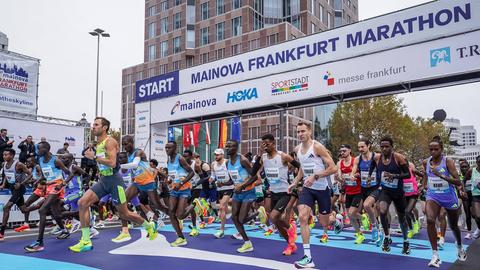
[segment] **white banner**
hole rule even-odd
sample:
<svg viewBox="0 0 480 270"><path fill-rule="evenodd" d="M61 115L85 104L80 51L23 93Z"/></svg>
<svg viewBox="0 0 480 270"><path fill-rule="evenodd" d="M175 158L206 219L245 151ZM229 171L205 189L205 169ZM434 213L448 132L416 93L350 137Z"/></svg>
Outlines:
<svg viewBox="0 0 480 270"><path fill-rule="evenodd" d="M13 148L19 153L20 150L17 146L30 135L33 137L34 144L40 142L41 137L45 137L51 146L51 153L56 154L57 150L64 147L62 146L65 142L69 143L68 151L78 158L82 157L81 153L84 148L85 136L84 131L84 127L72 126L49 123L31 120L22 120L14 118L9 118L0 116L0 127L7 129L8 137L11 139L15 140Z"/></svg>
<svg viewBox="0 0 480 270"><path fill-rule="evenodd" d="M37 114L37 89L39 69L39 61L6 51L0 51L0 110L4 110L32 114Z"/></svg>
<svg viewBox="0 0 480 270"><path fill-rule="evenodd" d="M24 215L19 208L15 205L11 208L11 209L9 217L9 222L21 222L25 220ZM0 221L3 217L3 208L4 206L8 201L11 197L9 190L5 190L0 193ZM34 221L39 220L39 215L38 210L37 210L30 212L29 220ZM24 200L26 201L31 194L33 192L27 192L24 196Z"/></svg>
<svg viewBox="0 0 480 270"><path fill-rule="evenodd" d="M433 40L480 29L480 0L439 0L415 7L388 14L320 33L288 41L272 46L186 69L180 71L180 94L214 87L266 76L346 59L354 57ZM205 93L200 95L206 97Z"/></svg>
<svg viewBox="0 0 480 270"><path fill-rule="evenodd" d="M167 137L168 129L167 122L151 125L151 158L156 159L159 163L159 167L167 167L167 155L165 151L165 146L168 141Z"/></svg>
<svg viewBox="0 0 480 270"><path fill-rule="evenodd" d="M229 85L157 100L151 102L152 111L151 116L151 122L156 123L189 118L269 105L309 99L336 94L346 93L398 84L442 77L476 71L480 71L480 31L476 31L465 34L390 50L363 56L293 71Z"/></svg>
<svg viewBox="0 0 480 270"><path fill-rule="evenodd" d="M144 150L147 156L150 156L150 149L149 145L150 141L150 102L140 103L135 105L136 116L135 119L135 147Z"/></svg>

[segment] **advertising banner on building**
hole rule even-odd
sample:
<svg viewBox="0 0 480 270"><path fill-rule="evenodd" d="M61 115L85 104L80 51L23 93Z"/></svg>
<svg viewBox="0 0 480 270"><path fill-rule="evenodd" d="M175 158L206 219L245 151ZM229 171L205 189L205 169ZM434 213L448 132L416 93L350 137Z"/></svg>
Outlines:
<svg viewBox="0 0 480 270"><path fill-rule="evenodd" d="M32 114L37 114L37 91L39 68L39 60L34 59L10 52L4 51L0 51L0 110Z"/></svg>
<svg viewBox="0 0 480 270"><path fill-rule="evenodd" d="M15 141L13 148L19 153L18 145L23 141L26 140L27 136L32 135L34 143L40 142L42 136L51 144L51 151L54 155L58 149L62 148L65 142L69 143L68 151L78 158L82 157L81 153L84 148L85 136L84 127L72 126L49 123L32 120L24 120L16 118L0 117L1 128L7 129L8 136Z"/></svg>
<svg viewBox="0 0 480 270"><path fill-rule="evenodd" d="M167 155L165 151L165 146L168 141L167 137L168 131L168 126L166 122L158 123L151 126L151 153L150 157L157 160L159 162L159 166L163 167L167 167L166 161L167 163Z"/></svg>
<svg viewBox="0 0 480 270"><path fill-rule="evenodd" d="M380 52L340 61L329 63L237 83L153 101L151 105L152 110L151 117L152 123L192 118L201 116L284 103L347 93L370 89L467 73L480 70L480 51L479 47L480 31L475 31L450 37Z"/></svg>
<svg viewBox="0 0 480 270"><path fill-rule="evenodd" d="M140 103L135 105L135 147L144 150L147 156L149 156L150 146L149 148L150 140L150 107L151 105L150 102Z"/></svg>

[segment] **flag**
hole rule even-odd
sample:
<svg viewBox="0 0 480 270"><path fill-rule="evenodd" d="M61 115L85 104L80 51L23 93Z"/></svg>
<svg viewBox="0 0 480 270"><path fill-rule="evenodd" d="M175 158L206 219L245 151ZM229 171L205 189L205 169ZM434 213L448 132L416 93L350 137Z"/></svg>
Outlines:
<svg viewBox="0 0 480 270"><path fill-rule="evenodd" d="M205 122L205 126L206 140L206 144L210 144L210 133L209 126L208 122Z"/></svg>
<svg viewBox="0 0 480 270"><path fill-rule="evenodd" d="M168 142L172 142L175 141L174 133L174 129L173 127L169 127L168 130Z"/></svg>
<svg viewBox="0 0 480 270"><path fill-rule="evenodd" d="M188 125L183 125L183 144L184 148L186 148L190 147L191 143L190 130L190 125L186 124Z"/></svg>
<svg viewBox="0 0 480 270"><path fill-rule="evenodd" d="M226 119L221 119L219 125L219 139L218 148L224 148L226 143L227 139L228 130L227 123Z"/></svg>
<svg viewBox="0 0 480 270"><path fill-rule="evenodd" d="M241 139L241 122L240 117L234 117L232 120L232 130L231 139L240 143Z"/></svg>
<svg viewBox="0 0 480 270"><path fill-rule="evenodd" d="M192 140L195 147L198 147L199 143L199 133L201 128L201 124L200 123L196 123L194 124L193 125L193 130L192 134L193 139Z"/></svg>

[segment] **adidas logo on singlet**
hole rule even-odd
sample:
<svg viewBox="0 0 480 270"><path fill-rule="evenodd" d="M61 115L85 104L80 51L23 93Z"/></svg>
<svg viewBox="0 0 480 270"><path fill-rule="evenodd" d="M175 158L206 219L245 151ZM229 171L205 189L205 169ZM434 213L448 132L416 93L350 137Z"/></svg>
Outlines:
<svg viewBox="0 0 480 270"><path fill-rule="evenodd" d="M313 153L309 155L308 158L315 158L314 154Z"/></svg>

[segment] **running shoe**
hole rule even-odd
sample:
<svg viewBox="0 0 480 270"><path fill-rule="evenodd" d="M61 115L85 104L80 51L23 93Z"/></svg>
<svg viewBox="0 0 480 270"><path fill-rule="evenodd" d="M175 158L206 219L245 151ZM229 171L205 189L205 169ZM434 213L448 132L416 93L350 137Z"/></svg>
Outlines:
<svg viewBox="0 0 480 270"><path fill-rule="evenodd" d="M101 220L97 222L94 226L96 229L101 229L105 228L105 224L103 220Z"/></svg>
<svg viewBox="0 0 480 270"><path fill-rule="evenodd" d="M344 220L345 225L350 225L350 220L347 216Z"/></svg>
<svg viewBox="0 0 480 270"><path fill-rule="evenodd" d="M320 240L320 242L324 243L328 243L328 235L327 234L323 234L323 235Z"/></svg>
<svg viewBox="0 0 480 270"><path fill-rule="evenodd" d="M157 231L161 229L161 228L165 226L165 224L163 220L159 218L156 222L157 227Z"/></svg>
<svg viewBox="0 0 480 270"><path fill-rule="evenodd" d="M89 251L93 249L93 245L91 241L85 241L82 239L80 239L80 240L76 245L72 246L69 247L69 250L79 253L80 252L84 252Z"/></svg>
<svg viewBox="0 0 480 270"><path fill-rule="evenodd" d="M410 253L410 246L408 241L404 241L403 244L402 254L407 255L411 254Z"/></svg>
<svg viewBox="0 0 480 270"><path fill-rule="evenodd" d="M223 230L219 230L214 234L215 238L219 239L224 237L224 232Z"/></svg>
<svg viewBox="0 0 480 270"><path fill-rule="evenodd" d="M252 244L248 242L244 242L244 243L241 247L237 249L237 252L241 253L252 252L253 250L253 246Z"/></svg>
<svg viewBox="0 0 480 270"><path fill-rule="evenodd" d="M458 250L457 255L457 259L460 261L466 261L467 257L467 254L464 248L463 247L459 249Z"/></svg>
<svg viewBox="0 0 480 270"><path fill-rule="evenodd" d="M111 239L112 242L116 243L120 243L125 242L131 240L131 237L129 233L125 233L121 232L120 233L116 238Z"/></svg>
<svg viewBox="0 0 480 270"><path fill-rule="evenodd" d="M392 241L390 237L385 237L383 241L382 247L382 251L385 252L390 252L391 249L390 246L392 243Z"/></svg>
<svg viewBox="0 0 480 270"><path fill-rule="evenodd" d="M64 225L67 230L70 230L72 226L72 221L68 220L64 223L66 224Z"/></svg>
<svg viewBox="0 0 480 270"><path fill-rule="evenodd" d="M201 216L204 213L203 208L201 204L199 199L197 198L196 197L193 201L194 206L194 210L197 216Z"/></svg>
<svg viewBox="0 0 480 270"><path fill-rule="evenodd" d="M218 217L216 217L214 222L217 223L221 223L221 218L217 216Z"/></svg>
<svg viewBox="0 0 480 270"><path fill-rule="evenodd" d="M362 233L358 233L355 241L355 244L362 244L365 239L365 237Z"/></svg>
<svg viewBox="0 0 480 270"><path fill-rule="evenodd" d="M420 230L420 223L418 220L414 222L413 225L413 229L414 235L418 234Z"/></svg>
<svg viewBox="0 0 480 270"><path fill-rule="evenodd" d="M207 224L209 225L213 223L215 220L215 218L211 216L209 216L207 220Z"/></svg>
<svg viewBox="0 0 480 270"><path fill-rule="evenodd" d="M377 242L379 238L379 234L378 229L374 227L373 229L372 227L372 235L371 233L372 240L370 241L374 242Z"/></svg>
<svg viewBox="0 0 480 270"><path fill-rule="evenodd" d="M473 238L476 239L478 239L480 236L480 230L478 227L473 234Z"/></svg>
<svg viewBox="0 0 480 270"><path fill-rule="evenodd" d="M0 233L0 242L3 242L5 240L4 235Z"/></svg>
<svg viewBox="0 0 480 270"><path fill-rule="evenodd" d="M364 231L365 231L369 230L370 226L370 222L368 217L365 213L360 217L362 217L361 220L362 226Z"/></svg>
<svg viewBox="0 0 480 270"><path fill-rule="evenodd" d="M90 227L90 238L94 238L98 236L100 233L98 230L93 227Z"/></svg>
<svg viewBox="0 0 480 270"><path fill-rule="evenodd" d="M57 235L61 233L62 231L62 230L58 225L54 227L50 232L51 235Z"/></svg>
<svg viewBox="0 0 480 270"><path fill-rule="evenodd" d="M187 245L187 240L184 238L179 237L173 242L169 244L173 247L175 247L183 246Z"/></svg>
<svg viewBox="0 0 480 270"><path fill-rule="evenodd" d="M470 232L468 232L465 236L464 238L468 240L471 240L472 238L472 233Z"/></svg>
<svg viewBox="0 0 480 270"><path fill-rule="evenodd" d="M260 221L262 224L266 224L268 218L265 208L262 206L261 205L258 209L258 216L260 220Z"/></svg>
<svg viewBox="0 0 480 270"><path fill-rule="evenodd" d="M289 244L288 244L286 248L283 250L282 254L286 256L288 256L292 255L293 251L293 246ZM296 248L296 245L295 246Z"/></svg>
<svg viewBox="0 0 480 270"><path fill-rule="evenodd" d="M15 229L15 232L19 232L28 231L30 230L30 226L27 224L25 224Z"/></svg>
<svg viewBox="0 0 480 270"><path fill-rule="evenodd" d="M70 235L70 233L66 230L63 231L59 234L58 234L56 238L59 239L67 239Z"/></svg>
<svg viewBox="0 0 480 270"><path fill-rule="evenodd" d="M343 223L339 220L337 219L335 222L334 228L334 232L335 234L339 234L342 231L343 227Z"/></svg>
<svg viewBox="0 0 480 270"><path fill-rule="evenodd" d="M154 240L158 235L157 227L156 223L152 222L149 222L149 226L146 228L149 240Z"/></svg>
<svg viewBox="0 0 480 270"><path fill-rule="evenodd" d="M312 258L308 257L309 256L304 255L304 257L298 261L297 261L294 263L295 267L299 269L308 268L314 268L315 266L315 265Z"/></svg>
<svg viewBox="0 0 480 270"><path fill-rule="evenodd" d="M376 243L375 243L377 247L380 247L383 243L385 238L383 233L379 233L379 237L377 239Z"/></svg>
<svg viewBox="0 0 480 270"><path fill-rule="evenodd" d="M44 243L42 241L38 241L38 240L23 248L28 252L36 252L43 251L44 249Z"/></svg>
<svg viewBox="0 0 480 270"><path fill-rule="evenodd" d="M297 235L296 229L296 225L293 221L292 223L291 221L289 229L287 231L288 239L288 243L292 245L292 244L294 245L298 236Z"/></svg>
<svg viewBox="0 0 480 270"><path fill-rule="evenodd" d="M201 222L199 226L200 230L201 229L207 228L205 227L207 226L205 222Z"/></svg>
<svg viewBox="0 0 480 270"><path fill-rule="evenodd" d="M445 241L444 237L440 237L438 241L438 247L441 251L442 250L444 249Z"/></svg>
<svg viewBox="0 0 480 270"><path fill-rule="evenodd" d="M429 267L432 267L439 268L442 262L439 257L438 255L433 255L431 260L428 264Z"/></svg>
<svg viewBox="0 0 480 270"><path fill-rule="evenodd" d="M266 236L272 236L270 235L274 234L274 230L271 228L270 228L263 234Z"/></svg>
<svg viewBox="0 0 480 270"><path fill-rule="evenodd" d="M313 229L315 225L314 217L312 216L310 216L309 221L309 225L310 229Z"/></svg>
<svg viewBox="0 0 480 270"><path fill-rule="evenodd" d="M194 228L192 228L191 232L189 234L190 236L195 237L199 235L199 233L198 229Z"/></svg>
<svg viewBox="0 0 480 270"><path fill-rule="evenodd" d="M72 234L76 232L80 229L81 225L82 224L78 221L74 220L72 220L72 226L70 230L69 231L70 234Z"/></svg>

